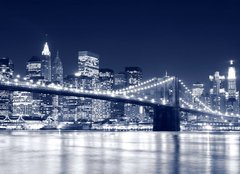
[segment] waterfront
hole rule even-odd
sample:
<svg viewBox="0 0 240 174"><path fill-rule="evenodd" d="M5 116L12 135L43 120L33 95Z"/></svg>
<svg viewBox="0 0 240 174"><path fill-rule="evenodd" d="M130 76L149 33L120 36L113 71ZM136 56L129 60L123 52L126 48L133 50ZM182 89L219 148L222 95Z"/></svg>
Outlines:
<svg viewBox="0 0 240 174"><path fill-rule="evenodd" d="M13 174L40 173L50 174L57 173L129 173L222 173L240 173L240 136L239 132L214 133L202 132L200 133L186 132L97 132L78 131L73 132L45 131L0 131L0 152L1 150L0 163L1 173Z"/></svg>

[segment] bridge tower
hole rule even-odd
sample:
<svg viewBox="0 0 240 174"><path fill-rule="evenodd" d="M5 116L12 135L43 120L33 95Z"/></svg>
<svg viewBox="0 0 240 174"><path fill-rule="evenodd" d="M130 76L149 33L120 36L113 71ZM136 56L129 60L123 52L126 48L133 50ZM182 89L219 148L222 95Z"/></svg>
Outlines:
<svg viewBox="0 0 240 174"><path fill-rule="evenodd" d="M175 77L172 82L172 86L173 102L172 106L166 106L158 104L154 106L154 110L153 127L153 131L180 131L180 120L179 101L179 83L178 78Z"/></svg>

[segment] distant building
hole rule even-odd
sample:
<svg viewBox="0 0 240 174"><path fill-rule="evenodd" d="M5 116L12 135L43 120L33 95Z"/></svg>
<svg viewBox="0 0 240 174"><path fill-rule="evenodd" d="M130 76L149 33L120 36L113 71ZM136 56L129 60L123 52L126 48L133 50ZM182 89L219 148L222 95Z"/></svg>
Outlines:
<svg viewBox="0 0 240 174"><path fill-rule="evenodd" d="M142 80L143 76L142 69L138 67L126 67L125 70L126 75L127 79L127 86L132 86L140 84L140 83ZM124 113L125 117L131 121L136 121L140 118L142 114L142 110L140 106L135 105L131 104L125 104L124 107Z"/></svg>
<svg viewBox="0 0 240 174"><path fill-rule="evenodd" d="M120 72L114 75L114 89L121 89L126 87L128 83L127 82L127 76L125 72Z"/></svg>
<svg viewBox="0 0 240 174"><path fill-rule="evenodd" d="M225 76L220 75L220 74L217 70L214 74L209 76L210 84L210 92L209 90L210 98L211 108L214 110L223 111L221 112L225 111L226 104L225 97L225 91L226 93L225 86Z"/></svg>
<svg viewBox="0 0 240 174"><path fill-rule="evenodd" d="M237 92L237 87L236 82L237 78L236 74L236 70L233 64L233 60L230 60L230 66L228 67L227 84L227 91L226 96L227 104L226 108L227 107L226 111L229 112L233 112L238 114L239 112L239 92Z"/></svg>
<svg viewBox="0 0 240 174"><path fill-rule="evenodd" d="M76 121L84 119L88 120L91 119L92 115L92 99L80 97L70 96L64 96L63 99L63 118L61 118L65 121ZM64 78L64 85L67 87L74 87L74 88L90 90L92 89L92 78L85 76L84 76L69 75Z"/></svg>
<svg viewBox="0 0 240 174"><path fill-rule="evenodd" d="M100 69L99 72L99 88L103 90L111 90L113 88L114 82L114 71L110 69Z"/></svg>
<svg viewBox="0 0 240 174"><path fill-rule="evenodd" d="M12 110L13 106L12 99L12 92L4 90L0 90L0 116L8 117L12 116ZM5 81L9 80L13 78L14 67L13 63L11 59L7 57L2 57L4 58L0 58L0 79L1 81Z"/></svg>
<svg viewBox="0 0 240 174"><path fill-rule="evenodd" d="M142 80L143 76L142 69L138 67L126 67L125 70L126 75L127 79L127 85L130 86L136 85L140 83Z"/></svg>
<svg viewBox="0 0 240 174"><path fill-rule="evenodd" d="M13 63L11 59L7 57L2 57L4 58L0 58L0 79L3 80L8 80L14 77L13 76L14 67Z"/></svg>
<svg viewBox="0 0 240 174"><path fill-rule="evenodd" d="M51 53L49 49L48 43L46 42L45 41L44 47L42 53L42 76L43 76L45 81L50 82L51 80Z"/></svg>
<svg viewBox="0 0 240 174"><path fill-rule="evenodd" d="M76 76L82 76L91 77L93 81L92 80L93 88L96 88L96 86L95 86L98 80L99 74L99 56L97 54L87 51L79 51L78 54L78 73L77 71Z"/></svg>
<svg viewBox="0 0 240 174"><path fill-rule="evenodd" d="M14 112L16 115L18 111L21 110L25 112L25 116L39 117L43 117L43 106L41 106L43 102L43 95L38 93L24 92L14 92ZM33 80L34 82L38 82L38 81L42 82L45 81L44 78L43 73L43 69L42 65L43 65L41 57L33 56L27 61L26 66L26 78L29 80ZM27 100L26 102L24 101L26 97L28 98L32 98L32 100L30 104ZM25 110L29 112L31 111L31 115L30 113L26 113ZM31 109L29 108L26 107L31 107Z"/></svg>
<svg viewBox="0 0 240 174"><path fill-rule="evenodd" d="M99 76L99 57L97 54L87 51L79 51L78 54L78 72L75 74L78 78L79 76L82 82L83 82L89 79L91 80L91 85L86 83L83 84L86 84L81 86L83 87L81 88L86 89L90 87L92 88L88 90L93 90L98 88ZM80 111L82 114L82 118L87 120L91 120L92 118L92 112L94 107L98 102L98 100L86 98L81 98L80 105Z"/></svg>
<svg viewBox="0 0 240 174"><path fill-rule="evenodd" d="M22 116L26 117L33 116L32 111L32 106L33 102L32 93L28 92L18 91L14 91L13 94L13 116Z"/></svg>
<svg viewBox="0 0 240 174"><path fill-rule="evenodd" d="M76 121L81 117L78 114L78 108L80 99L79 97L71 96L63 96L63 101L62 99L63 104L62 113L62 121ZM69 75L64 78L64 85L67 87L74 87L79 88L79 78L74 75Z"/></svg>
<svg viewBox="0 0 240 174"><path fill-rule="evenodd" d="M92 118L93 121L100 121L111 117L111 102L102 100L94 100L94 104ZM99 72L99 78L98 89L103 90L111 90L113 89L114 75L114 71L110 69L100 69Z"/></svg>
<svg viewBox="0 0 240 174"><path fill-rule="evenodd" d="M120 120L120 119L124 117L124 103L118 102L112 102L111 109L111 118L115 118ZM114 75L114 87L113 87L115 90L120 89L122 89L126 87L127 85L127 76L125 72L119 72Z"/></svg>
<svg viewBox="0 0 240 174"><path fill-rule="evenodd" d="M52 82L56 84L63 84L63 67L62 62L59 56L59 52L57 50L57 54L55 58L52 63ZM54 120L61 120L62 116L62 107L63 107L62 103L63 97L61 96L53 95L53 116Z"/></svg>
<svg viewBox="0 0 240 174"><path fill-rule="evenodd" d="M37 81L41 81L45 78L42 75L42 59L40 57L34 56L32 57L27 61L26 68L26 75L27 79Z"/></svg>
<svg viewBox="0 0 240 174"><path fill-rule="evenodd" d="M60 84L63 84L63 67L62 62L59 56L59 52L57 52L57 54L55 58L52 63L52 82Z"/></svg>
<svg viewBox="0 0 240 174"><path fill-rule="evenodd" d="M196 82L198 83L194 83L192 89L192 93L194 97L201 97L203 95L204 89L204 84L202 83Z"/></svg>

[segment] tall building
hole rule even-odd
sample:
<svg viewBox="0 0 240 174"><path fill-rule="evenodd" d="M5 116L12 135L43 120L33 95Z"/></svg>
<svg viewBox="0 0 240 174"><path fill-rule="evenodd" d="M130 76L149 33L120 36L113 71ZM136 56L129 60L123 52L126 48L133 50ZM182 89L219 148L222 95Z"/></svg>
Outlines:
<svg viewBox="0 0 240 174"><path fill-rule="evenodd" d="M98 82L99 70L99 56L97 54L87 51L79 51L78 54L78 72L75 74L78 76L86 76L92 78L93 89L94 88L96 88L97 80Z"/></svg>
<svg viewBox="0 0 240 174"><path fill-rule="evenodd" d="M114 75L114 89L121 89L126 87L127 85L127 77L125 72L120 72Z"/></svg>
<svg viewBox="0 0 240 174"><path fill-rule="evenodd" d="M59 56L59 52L57 50L57 54L55 58L52 63L52 82L60 84L63 84L63 67L62 62Z"/></svg>
<svg viewBox="0 0 240 174"><path fill-rule="evenodd" d="M125 71L127 78L127 85L130 86L136 85L140 83L142 80L143 75L142 73L142 69L138 67L127 67L126 66Z"/></svg>
<svg viewBox="0 0 240 174"><path fill-rule="evenodd" d="M43 109L41 105L42 105L43 99L42 94L37 93L23 92L25 93L19 92L15 93L14 94L14 113L18 112L18 110L21 110L25 112L26 114L25 110L27 111L31 111L31 114L27 114L24 116L30 115L33 117L43 117ZM29 80L33 80L34 82L43 81L44 81L43 71L43 67L42 58L35 56L33 56L27 61L26 66L26 78ZM32 98L30 103L26 100L23 98ZM26 107L31 107L31 109L30 109Z"/></svg>
<svg viewBox="0 0 240 174"><path fill-rule="evenodd" d="M95 104L93 108L92 120L95 121L100 121L111 117L111 102L102 100L95 100L94 104ZM113 88L114 76L114 71L110 69L100 69L99 72L99 78L98 89L103 90L110 90Z"/></svg>
<svg viewBox="0 0 240 174"><path fill-rule="evenodd" d="M43 80L44 77L42 75L42 59L40 57L35 56L31 57L27 62L26 67L26 75L27 79L33 80L36 81Z"/></svg>
<svg viewBox="0 0 240 174"><path fill-rule="evenodd" d="M4 58L0 58L0 79L3 80L8 80L14 77L13 76L14 67L13 63L11 59L7 57L2 57Z"/></svg>
<svg viewBox="0 0 240 174"><path fill-rule="evenodd" d="M197 82L198 83L194 83L192 86L193 101L193 102L195 106L199 106L199 104L198 100L195 99L200 99L202 101L204 94L204 84Z"/></svg>
<svg viewBox="0 0 240 174"><path fill-rule="evenodd" d="M91 119L92 113L92 100L88 98L79 97L71 96L64 96L63 99L63 115L62 119L65 121L78 121L84 119ZM68 87L72 87L82 89L92 90L92 78L85 76L81 76L69 75L64 78L64 85Z"/></svg>
<svg viewBox="0 0 240 174"><path fill-rule="evenodd" d="M45 41L44 47L42 53L42 75L44 78L44 80L50 82L51 80L51 53L49 49L48 43L46 42Z"/></svg>
<svg viewBox="0 0 240 174"><path fill-rule="evenodd" d="M127 79L127 86L132 86L137 85L141 82L143 77L142 70L141 68L137 67L126 67L125 70L126 75ZM135 121L139 120L142 116L142 107L141 107L137 105L129 104L125 104L124 107L124 113L125 117L126 117L131 121Z"/></svg>
<svg viewBox="0 0 240 174"><path fill-rule="evenodd" d="M110 69L100 69L99 72L99 88L105 90L111 90L113 88L114 82L114 71Z"/></svg>
<svg viewBox="0 0 240 174"><path fill-rule="evenodd" d="M63 84L63 67L62 62L59 56L59 53L58 50L55 58L52 63L52 82L56 84ZM53 98L53 116L54 120L61 120L62 116L62 103L63 97L61 96L54 95Z"/></svg>
<svg viewBox="0 0 240 174"><path fill-rule="evenodd" d="M236 80L237 76L236 78L236 71L234 65L233 67L233 62L231 59L230 64L230 66L228 68L227 84L228 94L228 99L231 99L236 100L237 96Z"/></svg>
<svg viewBox="0 0 240 174"><path fill-rule="evenodd" d="M196 82L198 83L194 83L192 89L192 93L194 97L201 97L203 95L204 89L204 84L202 83Z"/></svg>
<svg viewBox="0 0 240 174"><path fill-rule="evenodd" d="M7 117L12 116L12 110L13 106L12 99L12 92L4 90L0 90L0 116L5 116L3 117L9 116ZM6 81L12 79L13 75L14 67L13 63L11 59L7 57L2 57L4 58L0 58L0 80Z"/></svg>
<svg viewBox="0 0 240 174"><path fill-rule="evenodd" d="M226 102L225 101L225 76L220 75L220 74L217 70L214 75L210 75L209 77L210 83L210 92L209 90L210 97L210 101L212 109L220 111L225 111Z"/></svg>
<svg viewBox="0 0 240 174"><path fill-rule="evenodd" d="M79 77L82 82L80 84L84 82L86 79L89 83L89 80L91 80L91 85L87 84L86 85L88 86L82 86L83 89L85 89L89 87L91 87L90 91L98 88L99 74L99 57L97 54L87 51L79 51L78 54L78 71L75 75ZM83 118L91 121L92 113L90 113L98 102L98 100L86 98L81 98L80 105L80 111L83 115Z"/></svg>
<svg viewBox="0 0 240 174"><path fill-rule="evenodd" d="M112 102L111 109L111 118L114 118L120 120L124 117L124 103L120 102ZM127 80L126 73L124 72L120 72L116 74L114 74L114 83L113 88L116 90L125 88L127 85Z"/></svg>
<svg viewBox="0 0 240 174"><path fill-rule="evenodd" d="M230 66L228 67L227 84L227 91L226 95L227 103L227 112L230 112L239 113L239 92L237 92L237 88L236 83L237 78L236 74L236 70L233 64L233 60L230 60Z"/></svg>

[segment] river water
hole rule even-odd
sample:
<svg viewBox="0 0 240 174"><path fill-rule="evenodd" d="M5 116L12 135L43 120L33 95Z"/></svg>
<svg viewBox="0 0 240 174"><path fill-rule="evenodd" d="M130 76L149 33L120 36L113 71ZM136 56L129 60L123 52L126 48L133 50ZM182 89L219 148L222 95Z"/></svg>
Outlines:
<svg viewBox="0 0 240 174"><path fill-rule="evenodd" d="M63 174L67 173L72 174L93 174L97 173L108 174L118 174L122 173L137 174L142 173L147 174L154 173L161 173L166 174L171 173L196 174L219 173L240 174L240 132L230 133L197 133L181 132L177 133L169 132L69 132L47 131L0 131L0 173L3 174L52 174L59 173Z"/></svg>

